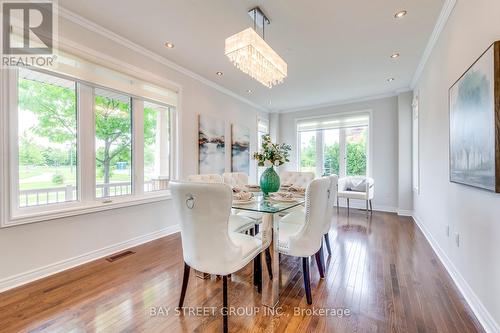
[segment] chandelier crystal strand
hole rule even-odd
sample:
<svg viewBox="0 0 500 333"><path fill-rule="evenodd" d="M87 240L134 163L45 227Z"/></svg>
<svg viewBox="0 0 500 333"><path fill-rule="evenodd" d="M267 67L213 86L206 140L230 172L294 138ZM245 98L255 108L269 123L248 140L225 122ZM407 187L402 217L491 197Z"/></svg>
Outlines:
<svg viewBox="0 0 500 333"><path fill-rule="evenodd" d="M225 54L236 67L264 85L270 88L283 82L287 75L287 64L251 27L226 39L225 44Z"/></svg>

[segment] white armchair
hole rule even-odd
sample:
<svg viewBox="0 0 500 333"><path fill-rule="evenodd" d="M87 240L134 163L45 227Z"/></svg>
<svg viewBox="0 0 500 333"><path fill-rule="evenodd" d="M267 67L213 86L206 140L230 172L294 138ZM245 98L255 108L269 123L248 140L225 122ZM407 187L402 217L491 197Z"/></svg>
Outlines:
<svg viewBox="0 0 500 333"><path fill-rule="evenodd" d="M366 212L368 215L368 211L372 212L372 201L374 197L374 179L369 177L361 176L352 176L348 177L340 178L338 182L337 203L337 212L339 209L339 198L345 198L347 201L348 214L349 214L350 202L351 199L360 200L366 201Z"/></svg>

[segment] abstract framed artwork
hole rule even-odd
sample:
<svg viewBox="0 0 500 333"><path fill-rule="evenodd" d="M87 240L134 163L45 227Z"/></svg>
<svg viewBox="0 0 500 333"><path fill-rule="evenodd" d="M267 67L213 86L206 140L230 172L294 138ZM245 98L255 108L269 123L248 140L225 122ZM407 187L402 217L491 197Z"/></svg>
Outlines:
<svg viewBox="0 0 500 333"><path fill-rule="evenodd" d="M232 172L243 172L249 175L250 167L250 132L249 128L234 124L232 126L232 145L231 149L232 155Z"/></svg>
<svg viewBox="0 0 500 333"><path fill-rule="evenodd" d="M199 157L198 170L199 174L221 174L225 172L225 121L217 118L204 115L198 115L198 153Z"/></svg>
<svg viewBox="0 0 500 333"><path fill-rule="evenodd" d="M450 122L450 181L500 193L500 40L489 47L473 65L463 74L449 90Z"/></svg>

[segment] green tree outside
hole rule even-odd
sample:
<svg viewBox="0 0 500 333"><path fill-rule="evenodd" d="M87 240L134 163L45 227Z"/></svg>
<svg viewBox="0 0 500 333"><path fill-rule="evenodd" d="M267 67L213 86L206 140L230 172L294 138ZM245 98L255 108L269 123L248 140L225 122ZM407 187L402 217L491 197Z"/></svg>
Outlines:
<svg viewBox="0 0 500 333"><path fill-rule="evenodd" d="M22 135L19 144L19 163L30 170L20 170L20 176L34 176L37 168L46 172L48 167L65 167L69 169L76 166L76 137L77 133L76 104L76 94L74 89L36 81L28 79L19 78L19 108L31 112L36 118L36 124L29 129L30 136ZM102 141L102 146L96 152L97 177L102 179L103 183L110 183L117 162L131 163L131 112L130 103L125 103L121 101L97 95L95 99L95 130L96 140ZM156 136L156 115L154 110L150 108L144 108L144 124L145 146L145 163L154 163L154 152L152 146ZM59 145L69 143L66 150L37 143L37 137ZM43 188L40 183L37 188Z"/></svg>

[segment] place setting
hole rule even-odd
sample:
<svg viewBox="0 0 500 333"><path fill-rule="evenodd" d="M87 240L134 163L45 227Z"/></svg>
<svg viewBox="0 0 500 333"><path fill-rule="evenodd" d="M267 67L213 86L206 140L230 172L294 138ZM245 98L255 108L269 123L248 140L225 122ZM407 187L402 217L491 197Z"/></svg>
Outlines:
<svg viewBox="0 0 500 333"><path fill-rule="evenodd" d="M253 202L254 202L254 194L250 192L246 191L239 187L234 187L233 190L233 204L249 204Z"/></svg>

